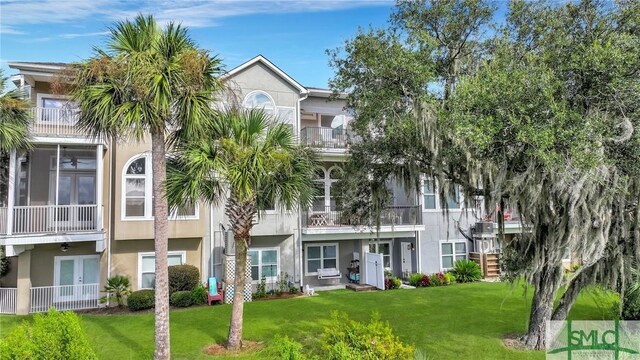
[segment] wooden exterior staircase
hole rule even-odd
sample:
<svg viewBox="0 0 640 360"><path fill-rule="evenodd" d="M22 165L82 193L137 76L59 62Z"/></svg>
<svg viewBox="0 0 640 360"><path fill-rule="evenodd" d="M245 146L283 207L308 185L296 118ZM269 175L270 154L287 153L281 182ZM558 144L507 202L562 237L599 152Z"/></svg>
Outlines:
<svg viewBox="0 0 640 360"><path fill-rule="evenodd" d="M496 278L500 276L499 253L486 253L472 252L468 254L470 259L480 265L481 271L485 279Z"/></svg>

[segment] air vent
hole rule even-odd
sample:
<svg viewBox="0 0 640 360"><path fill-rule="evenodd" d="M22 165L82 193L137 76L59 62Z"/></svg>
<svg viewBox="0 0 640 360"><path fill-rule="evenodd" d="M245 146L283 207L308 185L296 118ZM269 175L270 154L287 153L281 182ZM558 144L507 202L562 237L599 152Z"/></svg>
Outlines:
<svg viewBox="0 0 640 360"><path fill-rule="evenodd" d="M475 232L478 234L493 234L493 223L491 222L479 222L475 224Z"/></svg>

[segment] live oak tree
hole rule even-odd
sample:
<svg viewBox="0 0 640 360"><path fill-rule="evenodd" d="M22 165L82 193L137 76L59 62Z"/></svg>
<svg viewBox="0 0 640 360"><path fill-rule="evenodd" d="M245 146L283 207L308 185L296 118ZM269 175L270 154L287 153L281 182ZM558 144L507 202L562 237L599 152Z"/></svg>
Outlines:
<svg viewBox="0 0 640 360"><path fill-rule="evenodd" d="M355 127L364 140L353 148L352 162L358 168L368 165L372 170L353 172L360 177L345 179L343 187L359 195L348 199L383 199L388 195L382 183L392 175L416 187L421 172L439 180L441 197L447 196L447 183L461 183L469 206L476 195L482 195L486 209L496 203L517 208L528 231L508 245L525 263L516 271L536 287L525 342L530 348L543 349L546 320L564 318L581 289L595 282L613 289L624 288L632 259L639 254L639 212L638 208L640 147L638 131L639 49L638 4L632 1L613 4L586 0L576 4L549 5L537 3L512 2L505 23L488 35L480 30L490 25L487 6L480 1L398 2L392 30L361 33L345 45L344 52L332 52L337 74L331 85L337 90L352 91L347 103L356 116ZM568 253L583 259L582 271L565 284L561 259ZM561 286L569 286L554 315L552 303ZM461 56L453 62L446 54ZM454 14L468 14L471 18L460 18ZM380 211L374 202L373 212Z"/></svg>
<svg viewBox="0 0 640 360"><path fill-rule="evenodd" d="M244 292L246 278L247 254L255 218L271 204L276 204L280 210L309 207L315 194L314 182L317 168L314 154L311 149L296 144L291 126L280 122L260 110L248 110L232 108L220 113L202 128L202 135L195 137L185 138L177 143L170 162L167 184L167 195L171 204L178 206L200 202L224 207L235 242L235 266L234 293L228 337L227 348L236 350L242 347Z"/></svg>
<svg viewBox="0 0 640 360"><path fill-rule="evenodd" d="M155 359L170 359L168 264L168 209L164 185L166 177L166 149L182 137L190 138L199 136L202 128L214 115L212 105L222 88L219 76L223 72L218 58L199 48L189 36L187 29L172 23L163 28L158 27L153 17L140 15L132 21L128 20L116 23L110 30L105 50L97 48L93 57L74 66L71 79L72 97L78 104L80 111L78 126L94 136L112 140L112 145L124 141L142 141L150 135L152 156L155 266Z"/></svg>

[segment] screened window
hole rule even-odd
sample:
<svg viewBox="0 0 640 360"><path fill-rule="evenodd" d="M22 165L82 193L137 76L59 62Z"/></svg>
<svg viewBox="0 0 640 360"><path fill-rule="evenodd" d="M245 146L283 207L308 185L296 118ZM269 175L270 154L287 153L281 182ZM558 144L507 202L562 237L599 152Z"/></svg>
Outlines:
<svg viewBox="0 0 640 360"><path fill-rule="evenodd" d="M325 244L321 245L306 245L306 273L309 275L317 274L317 269L334 268L338 268L338 244Z"/></svg>
<svg viewBox="0 0 640 360"><path fill-rule="evenodd" d="M264 276L266 280L271 282L276 281L279 273L278 262L278 250L274 248L272 249L250 249L248 252L251 257L251 272L253 281L260 281Z"/></svg>
<svg viewBox="0 0 640 360"><path fill-rule="evenodd" d="M448 269L452 269L455 262L459 260L467 259L467 245L466 241L461 241L457 242L441 242L441 256L442 268L446 270Z"/></svg>
<svg viewBox="0 0 640 360"><path fill-rule="evenodd" d="M155 289L155 253L139 253L139 272L138 276L139 280L139 289ZM186 252L168 252L168 266L181 265L185 263Z"/></svg>

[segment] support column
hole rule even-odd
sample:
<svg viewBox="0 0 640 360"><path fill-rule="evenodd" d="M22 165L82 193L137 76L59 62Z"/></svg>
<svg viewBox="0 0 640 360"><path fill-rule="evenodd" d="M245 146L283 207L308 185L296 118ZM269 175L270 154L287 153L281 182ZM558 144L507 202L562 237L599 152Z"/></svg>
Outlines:
<svg viewBox="0 0 640 360"><path fill-rule="evenodd" d="M360 267L360 284L365 285L366 285L366 266L367 266L365 257L365 253L369 251L369 239L361 239L360 242L360 259L359 263Z"/></svg>
<svg viewBox="0 0 640 360"><path fill-rule="evenodd" d="M58 213L59 209L58 210L59 198L59 186L60 164L61 166L60 157L60 146L58 143L57 147L56 156L56 171L55 194L55 206L54 219L59 219ZM55 233L58 233L58 221L54 221L55 227Z"/></svg>
<svg viewBox="0 0 640 360"><path fill-rule="evenodd" d="M15 186L16 164L16 151L12 150L10 153L9 166L9 173L7 195L8 196L7 203L7 234L8 236L12 235L13 229L15 197Z"/></svg>
<svg viewBox="0 0 640 360"><path fill-rule="evenodd" d="M29 314L31 307L30 297L31 283L30 273L31 267L31 250L26 250L18 255L17 294L16 315L25 315Z"/></svg>
<svg viewBox="0 0 640 360"><path fill-rule="evenodd" d="M96 230L101 230L104 228L103 219L103 177L104 173L103 164L103 145L99 144L96 148L96 214L97 212L96 221Z"/></svg>

